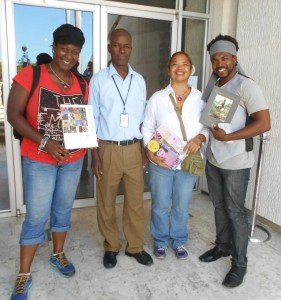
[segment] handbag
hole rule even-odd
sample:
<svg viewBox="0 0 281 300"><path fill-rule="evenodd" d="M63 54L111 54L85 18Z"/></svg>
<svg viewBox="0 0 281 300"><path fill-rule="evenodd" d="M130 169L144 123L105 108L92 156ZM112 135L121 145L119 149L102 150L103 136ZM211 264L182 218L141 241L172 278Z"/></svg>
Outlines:
<svg viewBox="0 0 281 300"><path fill-rule="evenodd" d="M181 169L188 172L192 175L196 176L200 176L204 173L205 167L205 165L201 156L200 150L199 149L196 153L192 154L188 154L182 162L181 165ZM187 141L186 131L185 130L180 111L179 107L177 106L174 98L172 94L170 92L169 96L174 107L176 113L178 117L184 141Z"/></svg>

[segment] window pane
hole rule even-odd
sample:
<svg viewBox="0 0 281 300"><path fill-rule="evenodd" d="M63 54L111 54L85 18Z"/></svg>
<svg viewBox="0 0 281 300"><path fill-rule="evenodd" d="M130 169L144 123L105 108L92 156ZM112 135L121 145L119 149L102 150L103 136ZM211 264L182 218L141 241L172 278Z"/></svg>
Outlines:
<svg viewBox="0 0 281 300"><path fill-rule="evenodd" d="M204 43L205 29L205 21L201 20L187 19L183 19L182 43L182 47L183 51L185 51L189 54L196 69L195 76L198 76L198 83L197 88L202 91L202 83L203 63L203 59L205 51L203 47Z"/></svg>
<svg viewBox="0 0 281 300"><path fill-rule="evenodd" d="M108 17L109 23L108 32L111 32L115 28L113 24L119 19L117 26L117 28L123 28L128 30L132 36L132 44L133 48L130 60L130 64L132 68L141 74L145 79L147 87L147 99L149 99L152 94L158 90L163 88L170 82L167 73L167 64L170 56L171 48L171 22L167 21L123 16L120 17L116 15L109 15ZM148 182L148 172L146 168L144 171L145 185L145 191L149 191ZM123 194L124 192L122 183L121 185L118 194ZM111 58L108 55L108 60Z"/></svg>
<svg viewBox="0 0 281 300"><path fill-rule="evenodd" d="M183 10L187 11L203 13L208 13L207 4L207 0L184 0Z"/></svg>
<svg viewBox="0 0 281 300"><path fill-rule="evenodd" d="M108 17L108 32L111 32L115 28L123 28L128 30L132 36L133 44L133 48L130 60L130 63L133 69L143 75L147 86L147 99L149 99L152 94L166 85L169 81L166 67L170 56L171 46L171 22L167 21L124 16L120 16L109 14ZM117 26L115 25L116 20L119 20ZM108 60L110 60L110 56L108 56Z"/></svg>
<svg viewBox="0 0 281 300"><path fill-rule="evenodd" d="M4 110L3 91L3 87L2 66L2 53L0 48L0 192L0 211L2 210L6 210L10 209L9 188L8 182L7 161L6 153L5 134L4 127L5 129L4 118ZM1 30L0 33L0 40L2 40L1 35Z"/></svg>
<svg viewBox="0 0 281 300"><path fill-rule="evenodd" d="M158 7L164 8L175 9L176 7L176 0L110 0L110 1L126 3L144 5Z"/></svg>

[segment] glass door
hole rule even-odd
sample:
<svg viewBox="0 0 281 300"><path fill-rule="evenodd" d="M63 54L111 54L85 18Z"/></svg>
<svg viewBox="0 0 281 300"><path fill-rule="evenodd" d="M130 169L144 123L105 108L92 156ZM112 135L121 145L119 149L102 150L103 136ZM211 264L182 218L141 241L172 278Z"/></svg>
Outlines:
<svg viewBox="0 0 281 300"><path fill-rule="evenodd" d="M172 52L176 51L177 21L175 14L167 14L145 11L140 11L132 9L109 7L101 7L101 68L106 67L110 58L107 49L108 42L107 37L115 28L123 28L129 31L132 36L133 51L130 60L130 64L132 68L144 76L147 87L147 100L156 91L166 86L169 82L167 74L167 64ZM145 185L145 190L144 199L150 199L148 183L148 170L144 169ZM118 194L119 196L123 195L123 186L121 183ZM118 200L122 200L121 196Z"/></svg>
<svg viewBox="0 0 281 300"><path fill-rule="evenodd" d="M64 23L69 23L81 28L85 36L86 41L81 51L78 71L83 74L89 63L92 63L94 72L100 70L100 6L77 3L66 1L48 1L48 4L41 0L35 0L33 1L9 1L6 8L7 14L7 30L10 34L7 37L9 53L8 59L9 67L9 82L12 83L12 79L19 70L24 67L25 62L28 57L28 64L35 64L37 55L44 52L52 56L52 50L51 46L53 39L52 34L55 28ZM84 160L83 168L81 178L77 192L74 207L81 207L95 205L94 178L91 169L91 162L88 153ZM12 142L12 147L14 170L16 202L17 213L25 213L25 207L22 183L21 161L19 141L12 138L11 127L9 138ZM2 147L0 151L2 159ZM0 119L1 117L1 107L0 109ZM0 179L2 179L2 170ZM5 124L10 127L8 123Z"/></svg>
<svg viewBox="0 0 281 300"><path fill-rule="evenodd" d="M0 3L0 41L1 39L0 48L0 217L6 216L10 216L15 215L16 211L15 201L14 178L12 155L12 145L11 141L9 137L11 133L10 127L5 124L7 124L6 115L5 111L6 111L7 96L9 91L9 83L7 79L8 69L8 59L7 36L6 3L1 0Z"/></svg>

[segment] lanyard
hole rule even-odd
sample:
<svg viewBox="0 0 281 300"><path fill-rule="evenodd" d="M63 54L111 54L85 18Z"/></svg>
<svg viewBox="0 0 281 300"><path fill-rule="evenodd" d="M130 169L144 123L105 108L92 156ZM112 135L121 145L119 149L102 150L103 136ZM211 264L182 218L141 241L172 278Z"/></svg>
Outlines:
<svg viewBox="0 0 281 300"><path fill-rule="evenodd" d="M125 107L127 100L131 85L132 79L132 73L131 76L129 86L125 100L123 98L118 87L114 78L112 74L112 78L117 89L122 102L124 106L124 113L125 111Z"/></svg>

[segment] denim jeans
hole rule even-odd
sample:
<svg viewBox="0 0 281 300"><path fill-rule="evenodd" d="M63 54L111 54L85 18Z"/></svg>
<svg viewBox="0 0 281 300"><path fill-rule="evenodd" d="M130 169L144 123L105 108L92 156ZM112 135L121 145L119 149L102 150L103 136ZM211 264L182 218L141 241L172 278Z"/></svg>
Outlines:
<svg viewBox="0 0 281 300"><path fill-rule="evenodd" d="M70 226L71 212L82 168L83 158L77 161L71 163L54 165L31 160L25 157L23 159L23 175L25 196L26 208L26 217L23 223L20 241L20 245L35 245L44 241L44 227L50 215L50 226L52 232L65 232L69 230Z"/></svg>
<svg viewBox="0 0 281 300"><path fill-rule="evenodd" d="M246 268L247 262L248 230L249 232L247 212L244 206L250 172L250 168L234 170L221 169L207 162L206 167L206 173L210 198L214 205L215 213L216 235L216 245L223 250L231 247L232 263L234 265Z"/></svg>
<svg viewBox="0 0 281 300"><path fill-rule="evenodd" d="M175 171L159 167L149 162L150 180L150 185L152 200L151 232L154 239L154 247L167 247L170 240L173 248L174 249L185 244L188 238L188 230L187 226L188 218L188 211L189 203L191 199L192 193L197 177L189 174L188 172L180 170L175 170Z"/></svg>

